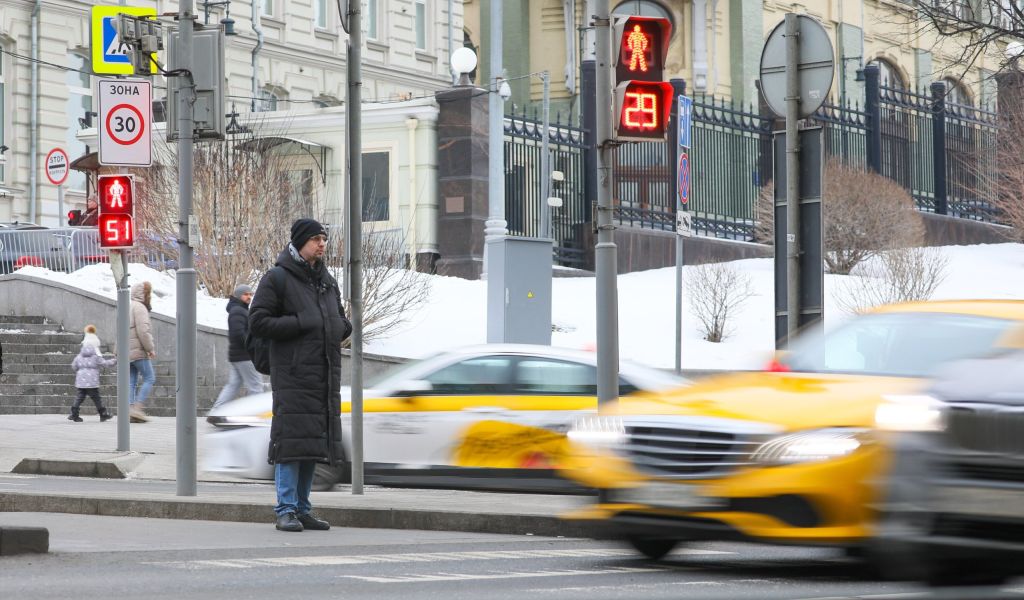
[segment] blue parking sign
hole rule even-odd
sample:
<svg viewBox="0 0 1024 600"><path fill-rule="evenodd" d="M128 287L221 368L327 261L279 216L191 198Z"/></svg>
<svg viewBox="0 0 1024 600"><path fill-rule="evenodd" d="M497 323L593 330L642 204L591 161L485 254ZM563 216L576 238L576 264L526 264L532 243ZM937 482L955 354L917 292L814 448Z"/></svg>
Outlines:
<svg viewBox="0 0 1024 600"><path fill-rule="evenodd" d="M679 146L685 148L691 148L692 117L693 103L692 98L681 95L678 98L678 133L677 137Z"/></svg>

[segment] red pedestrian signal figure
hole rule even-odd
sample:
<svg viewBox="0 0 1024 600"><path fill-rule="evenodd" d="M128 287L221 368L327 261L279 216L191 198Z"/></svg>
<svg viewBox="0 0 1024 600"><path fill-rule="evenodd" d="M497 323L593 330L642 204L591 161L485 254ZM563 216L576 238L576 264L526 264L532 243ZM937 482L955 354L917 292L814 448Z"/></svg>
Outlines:
<svg viewBox="0 0 1024 600"><path fill-rule="evenodd" d="M134 178L130 175L118 174L120 175L101 175L98 179L99 201L100 199L98 224L99 228L100 246L104 248L130 248L134 246Z"/></svg>
<svg viewBox="0 0 1024 600"><path fill-rule="evenodd" d="M634 72L638 69L642 72L647 72L648 68L647 64L646 55L649 44L648 38L643 32L640 25L636 24L628 36L627 41L627 49L631 52L629 66L629 71Z"/></svg>

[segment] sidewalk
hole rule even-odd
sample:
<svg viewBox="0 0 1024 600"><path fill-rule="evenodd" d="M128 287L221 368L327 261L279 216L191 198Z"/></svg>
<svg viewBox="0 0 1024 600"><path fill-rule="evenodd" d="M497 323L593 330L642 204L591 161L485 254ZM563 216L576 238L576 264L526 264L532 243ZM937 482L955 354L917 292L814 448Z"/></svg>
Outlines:
<svg viewBox="0 0 1024 600"><path fill-rule="evenodd" d="M134 464L127 480L11 474L11 470L25 458L105 464L125 456L117 451L116 420L101 424L94 416L79 424L68 421L65 415L0 415L0 511L30 511L163 518L273 523L274 490L270 482L253 482L200 471L197 496L188 497L176 495L175 418L158 416L149 423L132 425L130 445ZM349 486L337 486L334 492L312 492L314 509L336 526L436 530L551 536L590 536L585 524L560 521L558 515L586 503L586 498L562 495L514 494L445 490L402 489L366 486L362 496L352 495ZM197 446L201 462L204 433L212 428L202 419L197 419Z"/></svg>

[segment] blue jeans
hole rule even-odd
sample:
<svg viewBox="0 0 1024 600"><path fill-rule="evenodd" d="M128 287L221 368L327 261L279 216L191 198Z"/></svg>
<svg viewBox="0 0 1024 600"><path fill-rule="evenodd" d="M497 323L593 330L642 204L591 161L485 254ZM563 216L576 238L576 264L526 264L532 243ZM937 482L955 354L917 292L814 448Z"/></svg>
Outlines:
<svg viewBox="0 0 1024 600"><path fill-rule="evenodd" d="M279 463L275 464L275 480L278 502L274 510L278 516L291 512L301 515L309 513L311 509L309 497L312 487L316 464L313 460Z"/></svg>
<svg viewBox="0 0 1024 600"><path fill-rule="evenodd" d="M249 394L257 394L265 391L262 377L251 361L229 362L229 379L211 408L211 410L235 398L240 388L244 385Z"/></svg>
<svg viewBox="0 0 1024 600"><path fill-rule="evenodd" d="M138 403L141 404L145 402L155 382L155 373L150 359L140 359L130 362L129 404L134 404ZM138 378L141 373L143 382L141 388L136 396L135 390Z"/></svg>

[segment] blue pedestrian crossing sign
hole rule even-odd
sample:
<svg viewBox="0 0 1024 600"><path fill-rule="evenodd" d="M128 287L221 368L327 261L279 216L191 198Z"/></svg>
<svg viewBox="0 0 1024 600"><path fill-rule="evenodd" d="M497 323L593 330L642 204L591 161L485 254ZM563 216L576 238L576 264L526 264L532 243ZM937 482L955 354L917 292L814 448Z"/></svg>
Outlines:
<svg viewBox="0 0 1024 600"><path fill-rule="evenodd" d="M115 25L119 14L156 17L156 8L125 6L94 6L91 11L91 62L92 70L98 74L107 74L130 75L134 72L130 57L122 47ZM154 64L150 72L157 72Z"/></svg>
<svg viewBox="0 0 1024 600"><path fill-rule="evenodd" d="M685 148L691 148L692 117L693 103L692 98L681 95L678 98L678 132L677 137L679 146Z"/></svg>

